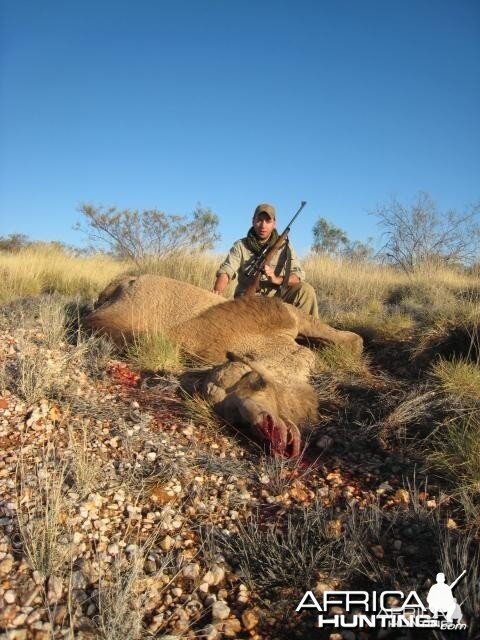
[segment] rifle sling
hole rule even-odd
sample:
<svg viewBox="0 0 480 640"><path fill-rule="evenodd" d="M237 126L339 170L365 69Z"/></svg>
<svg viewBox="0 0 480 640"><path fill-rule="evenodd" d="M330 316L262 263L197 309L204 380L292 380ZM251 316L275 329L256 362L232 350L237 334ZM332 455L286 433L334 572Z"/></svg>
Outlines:
<svg viewBox="0 0 480 640"><path fill-rule="evenodd" d="M283 281L276 293L276 296L284 297L283 296L288 288L288 283L290 275L291 270L291 266L292 260L288 237L287 236L284 246L283 251L286 257L285 264L285 273L283 277Z"/></svg>

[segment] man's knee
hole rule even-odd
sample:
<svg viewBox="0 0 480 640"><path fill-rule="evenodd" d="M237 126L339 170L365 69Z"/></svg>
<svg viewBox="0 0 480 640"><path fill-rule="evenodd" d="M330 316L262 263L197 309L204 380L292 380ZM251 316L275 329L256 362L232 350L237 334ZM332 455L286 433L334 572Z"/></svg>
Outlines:
<svg viewBox="0 0 480 640"><path fill-rule="evenodd" d="M292 304L304 312L315 317L318 317L318 308L315 290L309 283L303 282L299 282L299 283L289 286L282 298L285 302Z"/></svg>

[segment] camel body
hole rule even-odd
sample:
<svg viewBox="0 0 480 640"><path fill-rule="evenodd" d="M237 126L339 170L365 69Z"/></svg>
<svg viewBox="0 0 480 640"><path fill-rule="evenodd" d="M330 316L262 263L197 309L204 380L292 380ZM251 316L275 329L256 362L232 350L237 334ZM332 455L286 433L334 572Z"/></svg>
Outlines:
<svg viewBox="0 0 480 640"><path fill-rule="evenodd" d="M296 338L304 338L316 345L338 344L359 353L363 347L362 339L355 333L335 329L283 302L279 298L245 297L228 301L221 297L192 285L162 276L144 275L127 277L111 284L100 294L96 308L84 321L92 329L107 333L118 343L123 344L142 334L164 334L178 343L185 352L215 367L206 371L202 383L197 388L226 420L249 425L261 439L269 441L273 452L297 455L300 445L299 427L315 418L316 404L313 388L307 383L315 362L314 352L296 342Z"/></svg>

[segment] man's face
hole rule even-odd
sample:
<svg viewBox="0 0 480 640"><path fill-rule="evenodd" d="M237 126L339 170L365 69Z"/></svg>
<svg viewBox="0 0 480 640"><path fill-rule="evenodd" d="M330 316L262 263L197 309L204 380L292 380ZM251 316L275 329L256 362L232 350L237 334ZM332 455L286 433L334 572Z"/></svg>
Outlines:
<svg viewBox="0 0 480 640"><path fill-rule="evenodd" d="M261 213L254 217L253 222L253 227L256 234L260 241L264 241L268 240L273 230L276 226L276 221L269 216L269 215L265 213Z"/></svg>

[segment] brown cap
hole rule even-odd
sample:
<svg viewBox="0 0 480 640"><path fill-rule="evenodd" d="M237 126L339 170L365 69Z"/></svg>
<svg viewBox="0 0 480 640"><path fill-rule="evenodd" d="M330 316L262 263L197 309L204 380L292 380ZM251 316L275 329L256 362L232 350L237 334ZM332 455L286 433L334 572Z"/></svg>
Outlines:
<svg viewBox="0 0 480 640"><path fill-rule="evenodd" d="M255 218L259 215L263 213L267 214L271 219L276 220L276 215L275 208L273 205L265 203L261 203L256 207L253 218Z"/></svg>

